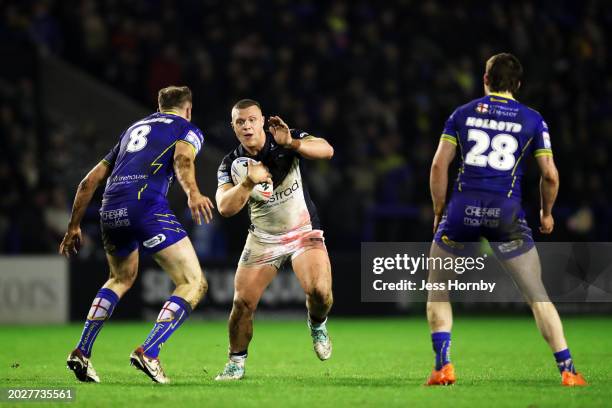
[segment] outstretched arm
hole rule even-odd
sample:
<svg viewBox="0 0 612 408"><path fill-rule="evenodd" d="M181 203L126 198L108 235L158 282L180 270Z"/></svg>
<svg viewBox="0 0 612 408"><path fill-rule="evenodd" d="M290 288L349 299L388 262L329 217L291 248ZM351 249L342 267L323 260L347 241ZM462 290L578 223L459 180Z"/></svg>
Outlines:
<svg viewBox="0 0 612 408"><path fill-rule="evenodd" d="M536 157L536 159L541 172L540 187L541 204L540 217L541 224L540 231L545 234L550 234L554 227L554 219L552 215L552 209L558 193L559 187L559 175L553 159L552 155L544 155Z"/></svg>
<svg viewBox="0 0 612 408"><path fill-rule="evenodd" d="M288 149L294 150L306 159L324 159L328 160L332 158L334 153L333 147L324 139L311 136L304 139L292 139L288 125L278 116L272 116L269 120L270 125L269 130L278 144Z"/></svg>
<svg viewBox="0 0 612 408"><path fill-rule="evenodd" d="M190 143L179 141L175 147L174 160L173 165L178 181L188 198L188 205L191 211L193 220L199 225L201 224L201 217L203 216L206 223L209 223L212 219L212 209L215 207L209 198L201 194L196 182L195 173L195 151L193 147Z"/></svg>
<svg viewBox="0 0 612 408"><path fill-rule="evenodd" d="M435 233L443 213L446 202L446 196L448 184L448 169L456 154L456 145L444 139L441 139L432 163L430 175L430 187L433 204L434 217L433 232Z"/></svg>
<svg viewBox="0 0 612 408"><path fill-rule="evenodd" d="M80 224L84 216L86 210L98 186L102 184L111 173L111 168L107 162L101 161L85 176L78 186L73 205L71 216L67 230L59 248L59 253L68 257L72 254L76 254L78 250L78 246L82 238Z"/></svg>

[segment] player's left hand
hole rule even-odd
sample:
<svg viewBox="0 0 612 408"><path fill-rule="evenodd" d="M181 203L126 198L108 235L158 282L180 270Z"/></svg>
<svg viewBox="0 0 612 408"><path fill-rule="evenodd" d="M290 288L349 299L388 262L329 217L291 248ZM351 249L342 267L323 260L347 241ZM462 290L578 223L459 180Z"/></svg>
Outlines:
<svg viewBox="0 0 612 408"><path fill-rule="evenodd" d="M200 225L202 224L201 220L202 216L207 224L209 224L213 217L212 209L214 209L214 206L211 200L207 197L198 192L189 195L188 200L188 205L190 209L192 214L192 218L196 224Z"/></svg>
<svg viewBox="0 0 612 408"><path fill-rule="evenodd" d="M272 134L277 144L286 147L292 144L292 139L288 125L278 116L273 116L268 119L270 133Z"/></svg>
<svg viewBox="0 0 612 408"><path fill-rule="evenodd" d="M540 210L540 223L541 225L539 229L542 234L548 234L552 233L554 226L554 219L552 215L553 214L545 215L544 214L542 210Z"/></svg>
<svg viewBox="0 0 612 408"><path fill-rule="evenodd" d="M60 245L59 249L59 253L67 257L68 258L72 255L76 255L78 251L82 239L82 235L80 227L74 228L69 228L66 233Z"/></svg>

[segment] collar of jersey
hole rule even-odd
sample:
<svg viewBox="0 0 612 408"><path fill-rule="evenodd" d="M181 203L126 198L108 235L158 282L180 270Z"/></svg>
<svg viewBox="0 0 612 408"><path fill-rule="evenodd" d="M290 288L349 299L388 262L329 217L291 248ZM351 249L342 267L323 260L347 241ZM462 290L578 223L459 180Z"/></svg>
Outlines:
<svg viewBox="0 0 612 408"><path fill-rule="evenodd" d="M241 143L239 146L241 156L242 155L246 157L252 158L259 161L267 154L270 149L273 137L270 133L266 132L265 131L266 139L264 145L260 151L255 155L254 156L250 155L246 149Z"/></svg>
<svg viewBox="0 0 612 408"><path fill-rule="evenodd" d="M516 101L516 99L509 93L502 93L490 92L488 96L500 97L501 98L510 99Z"/></svg>
<svg viewBox="0 0 612 408"><path fill-rule="evenodd" d="M166 111L162 111L159 113L164 114L168 114L178 116L180 116L178 112L173 110L168 110Z"/></svg>

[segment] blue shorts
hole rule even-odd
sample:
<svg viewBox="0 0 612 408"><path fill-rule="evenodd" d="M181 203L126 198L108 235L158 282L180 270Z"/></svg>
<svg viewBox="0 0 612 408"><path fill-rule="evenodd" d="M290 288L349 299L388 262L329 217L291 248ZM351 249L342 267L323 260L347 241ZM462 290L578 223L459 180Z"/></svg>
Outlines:
<svg viewBox="0 0 612 408"><path fill-rule="evenodd" d="M519 200L481 192L455 192L448 205L433 240L444 249L456 255L463 256L467 255L475 248L469 243L478 243L483 236L489 241L493 250L497 256L503 259L509 259L527 252L534 246L532 232L527 223Z"/></svg>
<svg viewBox="0 0 612 408"><path fill-rule="evenodd" d="M104 203L100 211L100 217L102 236L105 251L110 254L121 257L125 257L140 247L144 252L155 253L179 241L188 235L169 207L167 202L159 201L138 201L134 200L112 203Z"/></svg>

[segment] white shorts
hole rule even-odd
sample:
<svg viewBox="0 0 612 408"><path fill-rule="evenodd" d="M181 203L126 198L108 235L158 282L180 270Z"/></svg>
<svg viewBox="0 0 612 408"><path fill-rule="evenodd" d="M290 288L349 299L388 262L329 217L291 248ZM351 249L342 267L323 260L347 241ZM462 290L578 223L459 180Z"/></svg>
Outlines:
<svg viewBox="0 0 612 408"><path fill-rule="evenodd" d="M264 237L250 230L241 256L238 265L247 267L252 266L266 265L271 264L279 270L283 263L290 259L292 260L307 250L315 248L326 250L323 234L323 230L314 230L302 228L283 235L277 235L271 240L272 236L268 235Z"/></svg>

